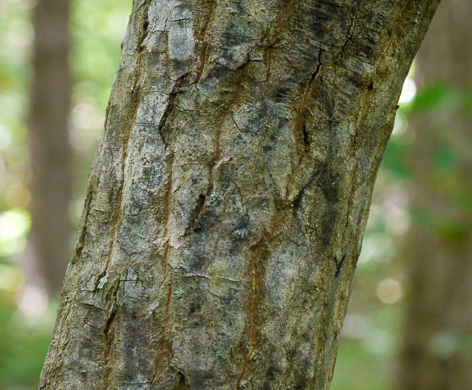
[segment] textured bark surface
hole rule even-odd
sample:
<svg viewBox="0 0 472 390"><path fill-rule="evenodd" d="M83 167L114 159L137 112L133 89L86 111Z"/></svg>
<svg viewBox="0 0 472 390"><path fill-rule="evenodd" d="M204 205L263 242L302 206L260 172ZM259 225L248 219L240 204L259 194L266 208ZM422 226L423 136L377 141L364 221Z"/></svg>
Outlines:
<svg viewBox="0 0 472 390"><path fill-rule="evenodd" d="M105 129L93 166L79 238L67 275L53 339L42 375L40 388L57 389L324 389L329 386L335 361L337 336L341 326L370 203L375 176L394 121L397 100L408 69L436 7L438 0L372 1L254 1L139 1L134 3L121 61L109 105Z"/></svg>
<svg viewBox="0 0 472 390"><path fill-rule="evenodd" d="M413 206L416 214L424 217L416 220L411 237L411 250L413 265L410 305L405 326L405 343L400 363L399 390L451 390L472 388L472 228L472 212L470 202L472 198L472 122L470 113L460 108L460 101L449 95L447 105L436 105L433 112L420 112L412 120L415 133L415 153L412 159L416 181ZM445 0L440 7L423 46L417 56L417 81L421 90L439 82L462 91L470 91L472 87L472 47L469 40L472 35L472 3L468 0ZM441 167L441 157L452 151L452 169Z"/></svg>
<svg viewBox="0 0 472 390"><path fill-rule="evenodd" d="M30 237L33 245L28 252L33 258L26 260L36 262L33 268L38 268L51 294L59 295L67 266L72 228L68 215L72 179L69 169L69 160L71 153L68 131L68 117L70 109L70 99L71 87L68 57L70 40L68 26L69 4L68 0L39 0L34 10L33 21L35 34L32 89L31 93L30 126L31 164L33 176L31 189L34 203L31 210L32 226ZM39 277L27 272L28 279Z"/></svg>

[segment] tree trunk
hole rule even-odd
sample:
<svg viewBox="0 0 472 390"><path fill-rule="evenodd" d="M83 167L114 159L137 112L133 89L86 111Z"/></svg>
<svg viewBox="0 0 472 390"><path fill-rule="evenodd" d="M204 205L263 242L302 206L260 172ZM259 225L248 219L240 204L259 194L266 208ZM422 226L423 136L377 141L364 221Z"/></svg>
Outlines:
<svg viewBox="0 0 472 390"><path fill-rule="evenodd" d="M414 159L415 189L413 206L416 216L411 239L411 252L414 263L412 274L411 298L405 328L405 343L400 362L400 390L472 389L472 231L472 211L470 201L472 197L472 141L470 113L461 106L465 101L457 98L458 93L465 97L472 87L472 48L470 44L472 33L472 3L468 0L447 0L440 8L417 59L417 81L421 90L440 82L456 91L456 96L448 94L446 104L432 106L434 112L424 111L415 115L412 122L415 133Z"/></svg>
<svg viewBox="0 0 472 390"><path fill-rule="evenodd" d="M34 10L33 23L35 33L32 90L31 94L30 131L31 161L33 177L32 184L32 195L33 203L31 211L32 220L31 239L33 256L50 292L59 295L65 273L70 247L71 224L68 217L71 186L71 176L68 165L71 154L68 132L68 121L71 86L68 61L69 41L68 19L69 5L67 0L39 0Z"/></svg>
<svg viewBox="0 0 472 390"><path fill-rule="evenodd" d="M402 83L439 0L368 1L359 6L357 1L173 1L135 1L123 49L121 63L110 100L104 133L92 169L82 224L73 260L69 266L54 336L42 375L41 388L152 389L324 389L329 386L335 361L337 336L344 316L351 281L360 248L377 169L392 128Z"/></svg>

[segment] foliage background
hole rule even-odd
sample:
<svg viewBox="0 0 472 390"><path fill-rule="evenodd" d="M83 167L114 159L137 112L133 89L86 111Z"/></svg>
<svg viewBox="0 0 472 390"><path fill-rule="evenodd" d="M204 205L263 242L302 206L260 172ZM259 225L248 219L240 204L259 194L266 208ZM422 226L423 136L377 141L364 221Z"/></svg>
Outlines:
<svg viewBox="0 0 472 390"><path fill-rule="evenodd" d="M29 187L31 177L27 127L28 97L31 74L32 44L34 36L31 21L32 12L35 2L30 0L5 0L0 15L0 251L0 389L35 389L37 385L54 324L57 301L53 299L48 300L46 294L28 288L21 267L30 221L28 209L31 202ZM103 127L105 110L120 56L120 45L124 34L131 5L131 0L76 0L71 2L72 11L70 25L74 42L71 49L70 63L74 82L69 132L74 154L73 172L75 179L74 198L70 206L69 217L77 227L81 213L89 167ZM71 249L75 238L71 236Z"/></svg>
<svg viewBox="0 0 472 390"><path fill-rule="evenodd" d="M30 19L34 2L30 0L6 0L0 15L0 128L0 389L32 389L36 387L52 331L57 303L39 292L29 290L22 271L20 261L26 246L26 239L30 223L28 208L31 198L28 188L31 176L26 121L33 35ZM332 390L377 390L390 388L394 385L395 359L400 344L401 328L405 299L408 295L406 276L408 262L405 258L402 239L408 232L413 216L408 209L408 183L412 180L408 165L409 146L414 138L414 131L408 123L408 115L416 110L423 110L441 103L449 92L446 87L430 90L415 98L414 83L410 77L406 83L394 132L386 153L379 175L362 252L354 282L353 291L340 342L340 347ZM74 199L70 207L70 217L76 226L81 213L89 167L102 130L106 105L120 56L120 44L124 34L132 0L73 0L71 26L74 41L70 63L72 68L74 83L69 131L74 153L74 172L75 178ZM450 168L451 152L445 151L438 155L438 165Z"/></svg>

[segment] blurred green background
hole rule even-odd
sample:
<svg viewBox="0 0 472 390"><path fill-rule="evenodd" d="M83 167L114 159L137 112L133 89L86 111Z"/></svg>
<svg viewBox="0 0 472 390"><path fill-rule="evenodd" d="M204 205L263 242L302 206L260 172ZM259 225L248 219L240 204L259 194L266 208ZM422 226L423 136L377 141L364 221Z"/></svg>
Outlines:
<svg viewBox="0 0 472 390"><path fill-rule="evenodd" d="M378 176L372 208L355 279L349 308L342 332L332 390L374 390L391 389L396 385L396 366L401 347L402 329L406 311L406 299L411 292L408 276L410 264L405 238L410 234L413 221L419 220L431 226L438 222L412 209L410 187L415 178L410 162L415 133L410 117L425 111L448 109L471 112L472 94L462 92L446 84L429 88L417 93L414 80L415 72L414 66L404 86L394 131ZM22 266L31 222L30 205L32 198L30 188L31 174L27 124L29 91L31 79L32 46L34 35L31 20L34 2L29 0L5 0L0 18L0 136L0 389L36 389L54 323L57 300L40 289L29 288ZM89 167L103 127L106 105L120 57L120 44L124 35L132 0L76 0L71 3L70 26L73 38L70 61L73 83L69 129L69 135L73 153L73 174L74 182L69 217L76 228L82 210ZM439 181L443 175L450 175L456 167L455 152L445 145L436 152L435 163ZM440 223L441 228L451 235L458 234L459 225ZM471 197L458 195L457 200L470 208ZM71 250L75 236L71 235Z"/></svg>
<svg viewBox="0 0 472 390"><path fill-rule="evenodd" d="M31 195L30 186L31 174L27 124L29 91L32 74L33 38L32 15L35 2L28 0L5 0L0 15L0 254L0 389L35 389L39 380L39 376L51 336L57 307L57 298L48 298L46 291L29 288L22 267L31 221L30 215ZM70 55L70 63L73 81L69 133L73 153L72 160L72 173L74 180L69 216L76 230L82 210L89 168L103 127L106 106L121 53L120 45L123 38L131 6L131 0L80 0L71 2L70 27L73 39ZM71 235L70 254L75 236L74 231Z"/></svg>

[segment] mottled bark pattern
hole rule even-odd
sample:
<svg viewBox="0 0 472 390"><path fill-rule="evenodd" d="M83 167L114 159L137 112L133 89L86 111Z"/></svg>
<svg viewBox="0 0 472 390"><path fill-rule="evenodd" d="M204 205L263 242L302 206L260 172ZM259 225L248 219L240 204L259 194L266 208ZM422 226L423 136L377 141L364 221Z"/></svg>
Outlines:
<svg viewBox="0 0 472 390"><path fill-rule="evenodd" d="M439 0L367 1L305 1L139 0L135 2L124 44L122 58L109 105L105 130L92 170L81 231L66 281L53 340L42 375L40 388L158 389L326 389L330 384L336 352L336 338L344 315L349 288L359 251L377 169L391 130L402 83Z"/></svg>

